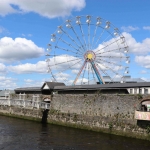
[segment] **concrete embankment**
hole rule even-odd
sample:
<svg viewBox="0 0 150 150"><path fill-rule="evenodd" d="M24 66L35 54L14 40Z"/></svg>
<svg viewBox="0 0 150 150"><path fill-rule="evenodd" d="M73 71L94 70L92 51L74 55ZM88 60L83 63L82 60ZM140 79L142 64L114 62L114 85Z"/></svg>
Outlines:
<svg viewBox="0 0 150 150"><path fill-rule="evenodd" d="M150 130L150 126L149 121L138 121L134 119L135 106L140 100L138 95L122 95L88 94L55 94L51 102L50 111L46 110L30 108L30 109L8 106L0 106L0 114L16 117L33 120L40 121L46 119L48 123L50 123L79 128L103 132L120 135L150 140L150 135L149 137Z"/></svg>

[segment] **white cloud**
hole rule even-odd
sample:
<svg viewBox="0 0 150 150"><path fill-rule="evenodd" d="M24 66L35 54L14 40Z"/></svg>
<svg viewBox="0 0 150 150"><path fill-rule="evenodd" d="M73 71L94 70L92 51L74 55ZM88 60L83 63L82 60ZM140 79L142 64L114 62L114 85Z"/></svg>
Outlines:
<svg viewBox="0 0 150 150"><path fill-rule="evenodd" d="M129 51L132 53L136 54L137 55L141 54L144 55L148 54L150 51L150 38L147 38L142 41L143 42L138 42L134 39L136 38L133 38L131 34L124 32L123 34L125 37L127 43L129 47Z"/></svg>
<svg viewBox="0 0 150 150"><path fill-rule="evenodd" d="M4 32L5 30L5 28L1 26L0 27L0 33Z"/></svg>
<svg viewBox="0 0 150 150"><path fill-rule="evenodd" d="M51 58L50 59L50 65L53 70L57 70L61 71L59 70L70 69L78 69L80 68L82 63L81 59L78 58L70 55L62 55L58 56L55 57Z"/></svg>
<svg viewBox="0 0 150 150"><path fill-rule="evenodd" d="M9 35L10 34L8 30L2 26L0 26L0 34L3 35Z"/></svg>
<svg viewBox="0 0 150 150"><path fill-rule="evenodd" d="M141 79L146 81L144 82L150 82L150 78L147 78L143 77Z"/></svg>
<svg viewBox="0 0 150 150"><path fill-rule="evenodd" d="M20 86L23 87L42 87L42 86L44 82L43 80L39 81L35 80L30 81L32 82L25 82ZM28 79L26 80L31 80L29 79ZM24 79L24 81L25 81L25 80Z"/></svg>
<svg viewBox="0 0 150 150"><path fill-rule="evenodd" d="M144 74L149 73L145 70L140 70L142 71L139 73Z"/></svg>
<svg viewBox="0 0 150 150"><path fill-rule="evenodd" d="M17 13L17 12L18 11L13 8L12 7L10 4L10 0L1 1L3 0L1 0L0 3L0 14L1 16L5 16L6 14Z"/></svg>
<svg viewBox="0 0 150 150"><path fill-rule="evenodd" d="M9 71L20 74L33 73L46 73L47 67L46 62L42 61L40 61L36 64L26 63L27 64L22 64L14 66L9 66L8 69Z"/></svg>
<svg viewBox="0 0 150 150"><path fill-rule="evenodd" d="M150 26L144 26L143 29L146 30L150 30Z"/></svg>
<svg viewBox="0 0 150 150"><path fill-rule="evenodd" d="M13 89L17 87L16 81L17 80L10 77L0 76L0 81L1 85L0 83L0 89Z"/></svg>
<svg viewBox="0 0 150 150"><path fill-rule="evenodd" d="M0 2L0 15L4 16L11 13L23 13L34 12L39 14L42 16L50 18L61 17L67 16L71 14L71 11L76 10L74 11L79 11L83 8L85 7L85 0L32 0L32 3L31 0L6 0L2 1L2 0ZM17 10L15 7L12 6L17 6Z"/></svg>
<svg viewBox="0 0 150 150"><path fill-rule="evenodd" d="M6 73L6 66L4 64L0 63L0 72L1 74Z"/></svg>
<svg viewBox="0 0 150 150"><path fill-rule="evenodd" d="M26 38L17 38L13 39L9 37L4 37L0 39L0 61L3 62L12 62L22 60L28 59L35 58L39 57L44 54L44 49L40 47L37 46L33 41L25 39Z"/></svg>
<svg viewBox="0 0 150 150"><path fill-rule="evenodd" d="M63 72L69 70L75 69L79 69L81 65L79 62L80 60L81 62L81 60L75 57L67 55L61 55L59 56L58 56L54 58L50 58L50 67L52 70L54 74L54 71L57 75L57 73L61 74L58 72ZM35 64L29 63L21 64L13 66L12 65L8 66L8 70L15 73L19 74L30 73L46 73L48 68L48 65L46 61L40 61Z"/></svg>
<svg viewBox="0 0 150 150"><path fill-rule="evenodd" d="M34 81L30 79L25 79L23 80L27 83L30 83Z"/></svg>
<svg viewBox="0 0 150 150"><path fill-rule="evenodd" d="M120 28L125 32L129 32L137 30L139 30L139 28L138 27L128 26L127 27L124 26Z"/></svg>
<svg viewBox="0 0 150 150"><path fill-rule="evenodd" d="M21 36L26 37L26 36L31 37L32 37L32 34L23 34L22 32Z"/></svg>
<svg viewBox="0 0 150 150"><path fill-rule="evenodd" d="M77 69L73 70L72 71L73 74L78 74L79 72L79 70L75 70Z"/></svg>
<svg viewBox="0 0 150 150"><path fill-rule="evenodd" d="M150 55L146 55L148 56L136 56L135 58L135 62L139 64L139 65L148 69L150 69Z"/></svg>

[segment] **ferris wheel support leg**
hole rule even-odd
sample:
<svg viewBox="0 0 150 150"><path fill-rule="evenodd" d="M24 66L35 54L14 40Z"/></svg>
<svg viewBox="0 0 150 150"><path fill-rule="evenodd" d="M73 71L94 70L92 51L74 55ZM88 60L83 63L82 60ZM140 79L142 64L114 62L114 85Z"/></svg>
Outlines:
<svg viewBox="0 0 150 150"><path fill-rule="evenodd" d="M76 83L76 82L80 75L87 62L88 61L84 61L84 63L81 68L74 81L73 84L74 86Z"/></svg>
<svg viewBox="0 0 150 150"><path fill-rule="evenodd" d="M91 64L96 75L98 79L100 84L105 84L105 83L97 68L94 62L95 61L90 61Z"/></svg>

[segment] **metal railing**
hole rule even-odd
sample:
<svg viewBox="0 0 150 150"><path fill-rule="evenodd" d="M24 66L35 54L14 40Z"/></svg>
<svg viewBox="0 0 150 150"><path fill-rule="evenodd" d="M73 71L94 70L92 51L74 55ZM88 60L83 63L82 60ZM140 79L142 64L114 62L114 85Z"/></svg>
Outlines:
<svg viewBox="0 0 150 150"><path fill-rule="evenodd" d="M11 99L7 98L9 99L2 98L4 99L0 99L0 105L9 106L16 106L28 108L35 108L40 109L38 108L46 109L50 109L50 103L36 101L30 100Z"/></svg>

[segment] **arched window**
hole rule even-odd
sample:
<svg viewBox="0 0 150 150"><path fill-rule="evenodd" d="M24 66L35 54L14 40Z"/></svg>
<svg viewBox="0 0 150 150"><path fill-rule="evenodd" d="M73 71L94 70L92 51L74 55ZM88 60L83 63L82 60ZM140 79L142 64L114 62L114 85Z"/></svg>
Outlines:
<svg viewBox="0 0 150 150"><path fill-rule="evenodd" d="M150 99L145 99L141 101L141 111L150 111Z"/></svg>

